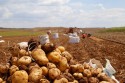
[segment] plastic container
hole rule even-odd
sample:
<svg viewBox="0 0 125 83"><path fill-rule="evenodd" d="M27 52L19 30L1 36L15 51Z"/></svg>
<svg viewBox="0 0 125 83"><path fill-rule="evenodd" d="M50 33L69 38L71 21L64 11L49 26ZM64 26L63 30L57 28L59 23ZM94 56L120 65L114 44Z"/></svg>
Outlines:
<svg viewBox="0 0 125 83"><path fill-rule="evenodd" d="M80 42L80 38L77 36L78 37L69 36L69 43L79 43Z"/></svg>

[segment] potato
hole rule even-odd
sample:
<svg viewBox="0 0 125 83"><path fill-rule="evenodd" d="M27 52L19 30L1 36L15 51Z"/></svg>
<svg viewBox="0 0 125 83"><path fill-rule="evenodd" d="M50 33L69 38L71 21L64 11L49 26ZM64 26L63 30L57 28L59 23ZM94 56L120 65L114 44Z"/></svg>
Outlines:
<svg viewBox="0 0 125 83"><path fill-rule="evenodd" d="M32 54L32 56L38 64L42 65L46 65L49 61L47 57L46 56L45 52L41 49L34 49L31 54Z"/></svg>
<svg viewBox="0 0 125 83"><path fill-rule="evenodd" d="M22 49L20 50L19 51L19 56L21 57L26 55L26 50Z"/></svg>
<svg viewBox="0 0 125 83"><path fill-rule="evenodd" d="M14 65L18 66L18 58L16 57L11 57L10 61L12 65Z"/></svg>
<svg viewBox="0 0 125 83"><path fill-rule="evenodd" d="M65 51L65 47L61 46L56 47L61 51L61 53Z"/></svg>
<svg viewBox="0 0 125 83"><path fill-rule="evenodd" d="M90 82L88 83L99 83L99 80L98 79L94 77L90 77L88 81Z"/></svg>
<svg viewBox="0 0 125 83"><path fill-rule="evenodd" d="M1 82L4 83L8 83L5 81Z"/></svg>
<svg viewBox="0 0 125 83"><path fill-rule="evenodd" d="M61 55L57 52L52 52L47 55L47 56L50 62L57 63L60 61Z"/></svg>
<svg viewBox="0 0 125 83"><path fill-rule="evenodd" d="M94 69L92 68L91 70L92 76L97 77L97 75L101 73L102 71L102 69L100 68Z"/></svg>
<svg viewBox="0 0 125 83"><path fill-rule="evenodd" d="M12 76L12 83L28 83L28 75L26 71L22 70L18 71L16 71Z"/></svg>
<svg viewBox="0 0 125 83"><path fill-rule="evenodd" d="M35 67L40 68L38 64L34 62L32 63L30 63L29 66L29 71L33 69L31 68L33 68Z"/></svg>
<svg viewBox="0 0 125 83"><path fill-rule="evenodd" d="M115 83L115 81L113 80L104 73L100 73L99 75L98 73L98 79L102 81L106 81L111 83Z"/></svg>
<svg viewBox="0 0 125 83"><path fill-rule="evenodd" d="M27 56L22 56L18 61L18 65L28 65L32 62L31 57Z"/></svg>
<svg viewBox="0 0 125 83"><path fill-rule="evenodd" d="M42 73L45 77L48 73L48 71L47 67L43 66L42 68L41 66L42 72Z"/></svg>
<svg viewBox="0 0 125 83"><path fill-rule="evenodd" d="M61 52L57 47L54 51L53 49L53 52L59 52L57 53L61 54Z"/></svg>
<svg viewBox="0 0 125 83"><path fill-rule="evenodd" d="M66 58L68 62L72 59L74 58L72 56L69 52L65 51L61 53L62 56Z"/></svg>
<svg viewBox="0 0 125 83"><path fill-rule="evenodd" d="M25 56L31 56L31 51L27 51L25 54Z"/></svg>
<svg viewBox="0 0 125 83"><path fill-rule="evenodd" d="M83 76L87 77L91 77L92 75L90 70L88 69L84 69L83 74Z"/></svg>
<svg viewBox="0 0 125 83"><path fill-rule="evenodd" d="M70 65L75 65L79 63L75 60L73 59L72 58L69 62Z"/></svg>
<svg viewBox="0 0 125 83"><path fill-rule="evenodd" d="M34 69L33 67L29 74L29 82L31 82L38 83L39 81L42 77L42 69L35 67Z"/></svg>
<svg viewBox="0 0 125 83"><path fill-rule="evenodd" d="M57 79L59 80L55 79L53 83L68 83L68 80L65 78L60 78L62 79Z"/></svg>
<svg viewBox="0 0 125 83"><path fill-rule="evenodd" d="M48 62L50 63L47 63L47 68L51 69L52 68L56 68L56 65L52 63Z"/></svg>
<svg viewBox="0 0 125 83"><path fill-rule="evenodd" d="M67 82L70 83L80 83L76 80L72 81L74 82Z"/></svg>
<svg viewBox="0 0 125 83"><path fill-rule="evenodd" d="M80 83L88 83L88 78L86 77L81 78L83 79L78 80L79 82Z"/></svg>
<svg viewBox="0 0 125 83"><path fill-rule="evenodd" d="M72 82L76 79L71 75L73 74L67 73L63 73L63 77L67 79L69 82Z"/></svg>
<svg viewBox="0 0 125 83"><path fill-rule="evenodd" d="M88 63L84 63L84 65L83 63L84 69L90 69L90 65Z"/></svg>
<svg viewBox="0 0 125 83"><path fill-rule="evenodd" d="M15 65L12 65L9 69L10 75L11 75L20 69Z"/></svg>
<svg viewBox="0 0 125 83"><path fill-rule="evenodd" d="M49 73L49 78L52 79L56 79L61 73L61 71L57 68L53 68L49 70L48 75Z"/></svg>
<svg viewBox="0 0 125 83"><path fill-rule="evenodd" d="M78 80L83 78L83 77L82 73L75 73L73 74L74 78Z"/></svg>
<svg viewBox="0 0 125 83"><path fill-rule="evenodd" d="M64 72L68 67L68 63L66 58L65 57L61 57L58 67L60 70L60 71Z"/></svg>
<svg viewBox="0 0 125 83"><path fill-rule="evenodd" d="M10 65L9 63L5 64L0 64L0 73L8 73L8 72Z"/></svg>
<svg viewBox="0 0 125 83"><path fill-rule="evenodd" d="M50 81L46 79L40 79L40 82L38 83L50 83Z"/></svg>
<svg viewBox="0 0 125 83"><path fill-rule="evenodd" d="M43 45L41 46L43 47L41 47L44 51L46 54L50 52L51 52L56 49L55 45L52 43L47 43Z"/></svg>
<svg viewBox="0 0 125 83"><path fill-rule="evenodd" d="M100 81L102 82L98 82L101 83L111 83L106 81Z"/></svg>
<svg viewBox="0 0 125 83"><path fill-rule="evenodd" d="M77 73L82 73L84 69L84 66L81 64L75 64L77 65L72 65L71 64L70 69L72 73L79 72Z"/></svg>
<svg viewBox="0 0 125 83"><path fill-rule="evenodd" d="M3 81L2 77L1 79L0 77L0 83L4 82Z"/></svg>

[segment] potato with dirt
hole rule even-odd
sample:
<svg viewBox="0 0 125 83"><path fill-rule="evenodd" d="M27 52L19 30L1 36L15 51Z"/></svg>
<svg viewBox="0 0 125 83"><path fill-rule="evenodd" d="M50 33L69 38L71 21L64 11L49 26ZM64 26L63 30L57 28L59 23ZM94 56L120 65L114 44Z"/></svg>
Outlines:
<svg viewBox="0 0 125 83"><path fill-rule="evenodd" d="M61 55L57 52L50 52L47 56L50 62L54 63L58 63L60 61Z"/></svg>
<svg viewBox="0 0 125 83"><path fill-rule="evenodd" d="M37 67L34 67L34 69L33 67L29 73L29 78L28 76L29 82L39 83L39 82L42 77L42 69Z"/></svg>
<svg viewBox="0 0 125 83"><path fill-rule="evenodd" d="M53 63L49 62L48 64L47 62L47 67L48 69L55 68L56 68L56 65Z"/></svg>
<svg viewBox="0 0 125 83"><path fill-rule="evenodd" d="M48 68L44 66L41 67L42 71L42 74L45 76L47 76L48 72Z"/></svg>
<svg viewBox="0 0 125 83"><path fill-rule="evenodd" d="M58 68L51 68L50 70L49 68L48 76L49 74L49 78L54 80L55 79L60 76L61 72Z"/></svg>
<svg viewBox="0 0 125 83"><path fill-rule="evenodd" d="M33 60L34 58L36 62L40 65L46 65L49 61L47 57L46 56L45 52L41 49L34 49L31 54L33 58Z"/></svg>
<svg viewBox="0 0 125 83"><path fill-rule="evenodd" d="M22 70L18 71L16 71L12 76L12 83L28 83L28 75L26 71Z"/></svg>
<svg viewBox="0 0 125 83"><path fill-rule="evenodd" d="M40 79L39 83L50 83L50 81L46 79Z"/></svg>
<svg viewBox="0 0 125 83"><path fill-rule="evenodd" d="M65 51L65 47L61 46L58 46L57 49L58 49L62 52L61 53Z"/></svg>
<svg viewBox="0 0 125 83"><path fill-rule="evenodd" d="M67 51L65 51L61 53L62 56L66 58L68 62L72 59L73 59L72 55Z"/></svg>
<svg viewBox="0 0 125 83"><path fill-rule="evenodd" d="M53 83L68 83L68 80L66 78L63 78L59 79L55 79Z"/></svg>
<svg viewBox="0 0 125 83"><path fill-rule="evenodd" d="M66 58L65 57L61 57L61 58L58 64L58 68L59 68L61 72L64 72L69 66Z"/></svg>
<svg viewBox="0 0 125 83"><path fill-rule="evenodd" d="M22 56L18 61L18 65L26 65L27 66L28 65L32 62L31 57L27 56Z"/></svg>
<svg viewBox="0 0 125 83"><path fill-rule="evenodd" d="M19 70L19 69L16 65L12 65L9 69L9 70L10 75L14 75L12 74Z"/></svg>

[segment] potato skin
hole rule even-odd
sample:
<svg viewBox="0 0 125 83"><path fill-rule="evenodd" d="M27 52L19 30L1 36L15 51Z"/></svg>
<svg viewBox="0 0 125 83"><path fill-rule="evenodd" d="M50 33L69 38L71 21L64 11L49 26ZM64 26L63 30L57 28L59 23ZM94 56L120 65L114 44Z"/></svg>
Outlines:
<svg viewBox="0 0 125 83"><path fill-rule="evenodd" d="M62 78L58 80L56 78L53 83L68 83L68 80L66 78Z"/></svg>
<svg viewBox="0 0 125 83"><path fill-rule="evenodd" d="M90 77L88 81L90 82L88 83L99 83L99 80L98 79L94 77Z"/></svg>
<svg viewBox="0 0 125 83"><path fill-rule="evenodd" d="M47 57L46 56L45 52L41 49L34 49L31 54L32 56L39 65L46 65L49 61Z"/></svg>
<svg viewBox="0 0 125 83"><path fill-rule="evenodd" d="M50 83L50 81L46 79L40 79L40 82L38 83Z"/></svg>
<svg viewBox="0 0 125 83"><path fill-rule="evenodd" d="M72 59L74 58L72 56L69 52L65 51L61 53L62 56L66 58L68 62Z"/></svg>
<svg viewBox="0 0 125 83"><path fill-rule="evenodd" d="M57 52L52 52L47 55L47 56L50 62L54 63L58 63L60 61L61 55Z"/></svg>
<svg viewBox="0 0 125 83"><path fill-rule="evenodd" d="M56 47L61 51L61 53L65 51L65 47L61 46Z"/></svg>
<svg viewBox="0 0 125 83"><path fill-rule="evenodd" d="M31 57L27 56L22 56L18 61L18 65L28 65L32 62Z"/></svg>
<svg viewBox="0 0 125 83"><path fill-rule="evenodd" d="M60 70L60 71L64 72L68 67L68 63L66 58L65 57L61 57L58 67Z"/></svg>
<svg viewBox="0 0 125 83"><path fill-rule="evenodd" d="M42 73L45 77L48 73L48 68L44 66L42 68L41 66L42 72Z"/></svg>
<svg viewBox="0 0 125 83"><path fill-rule="evenodd" d="M18 71L16 71L12 76L12 83L28 83L28 75L26 71L22 70Z"/></svg>
<svg viewBox="0 0 125 83"><path fill-rule="evenodd" d="M83 76L87 77L91 77L92 75L90 70L88 69L84 69L83 74Z"/></svg>
<svg viewBox="0 0 125 83"><path fill-rule="evenodd" d="M29 81L31 82L38 83L39 81L42 77L42 69L35 67L34 69L33 67L29 74Z"/></svg>
<svg viewBox="0 0 125 83"><path fill-rule="evenodd" d="M19 70L19 69L16 65L12 65L9 69L10 75L11 75L15 72Z"/></svg>
<svg viewBox="0 0 125 83"><path fill-rule="evenodd" d="M57 68L53 68L49 70L48 75L49 73L49 78L52 79L56 79L61 73L61 71Z"/></svg>
<svg viewBox="0 0 125 83"><path fill-rule="evenodd" d="M4 82L3 81L2 77L1 79L0 77L0 83Z"/></svg>
<svg viewBox="0 0 125 83"><path fill-rule="evenodd" d="M56 68L56 65L53 63L49 63L51 62L47 63L47 67L48 69L55 68Z"/></svg>

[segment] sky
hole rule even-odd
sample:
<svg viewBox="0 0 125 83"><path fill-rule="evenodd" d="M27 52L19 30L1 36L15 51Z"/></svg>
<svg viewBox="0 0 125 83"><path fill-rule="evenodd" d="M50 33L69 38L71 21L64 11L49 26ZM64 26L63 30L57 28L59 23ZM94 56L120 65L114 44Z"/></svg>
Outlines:
<svg viewBox="0 0 125 83"><path fill-rule="evenodd" d="M0 27L15 28L24 28L43 27L81 27L79 28L88 27L110 27L125 26L125 4L124 6L125 0L0 0Z"/></svg>

